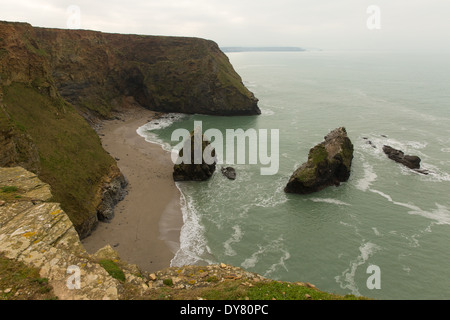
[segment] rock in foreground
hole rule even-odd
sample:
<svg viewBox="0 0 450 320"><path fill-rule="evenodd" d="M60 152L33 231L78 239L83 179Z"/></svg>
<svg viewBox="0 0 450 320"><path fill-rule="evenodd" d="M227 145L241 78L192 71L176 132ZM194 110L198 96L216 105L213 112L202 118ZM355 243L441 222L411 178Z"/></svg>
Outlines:
<svg viewBox="0 0 450 320"><path fill-rule="evenodd" d="M310 150L308 157L308 161L301 166L294 172L285 188L285 192L290 193L307 194L319 191L329 186L333 185L337 186L349 179L351 170L351 165L353 158L353 145L347 135L346 129L342 127L334 130L324 137L325 141L317 145Z"/></svg>

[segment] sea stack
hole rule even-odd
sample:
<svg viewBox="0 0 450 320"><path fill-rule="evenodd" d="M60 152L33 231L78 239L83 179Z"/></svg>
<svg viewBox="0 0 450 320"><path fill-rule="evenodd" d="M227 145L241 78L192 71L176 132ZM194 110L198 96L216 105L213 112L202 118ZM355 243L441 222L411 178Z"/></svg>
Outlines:
<svg viewBox="0 0 450 320"><path fill-rule="evenodd" d="M208 180L213 174L216 168L216 158L215 149L210 145L210 141L196 128L190 135L190 138L186 140L183 147L179 152L179 163L175 164L174 167L173 177L174 181L201 181ZM204 154L207 154L209 159L204 158Z"/></svg>
<svg viewBox="0 0 450 320"><path fill-rule="evenodd" d="M333 185L339 186L341 182L345 182L349 179L351 170L351 165L353 158L353 145L347 134L346 130L343 126L332 131L324 137L324 141L314 147L309 151L308 160L303 164L294 172L284 190L288 193L308 194L316 192Z"/></svg>

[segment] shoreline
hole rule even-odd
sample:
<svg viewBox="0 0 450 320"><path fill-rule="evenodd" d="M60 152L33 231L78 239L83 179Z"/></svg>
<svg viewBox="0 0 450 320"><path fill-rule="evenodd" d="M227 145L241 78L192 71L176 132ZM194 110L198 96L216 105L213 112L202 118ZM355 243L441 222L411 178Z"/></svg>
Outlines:
<svg viewBox="0 0 450 320"><path fill-rule="evenodd" d="M136 132L138 128L155 118L158 113L139 107L128 106L120 115L121 119L103 121L98 131L104 149L114 157L120 170L128 181L127 194L123 200L117 204L114 210L114 217L111 221L105 222L99 221L97 228L86 238L81 240L87 252L92 253L109 244L118 252L121 258L147 272L155 272L171 266L171 262L180 247L180 234L183 223L181 204L181 194L172 178L173 166L169 153L163 149L160 145L148 142Z"/></svg>

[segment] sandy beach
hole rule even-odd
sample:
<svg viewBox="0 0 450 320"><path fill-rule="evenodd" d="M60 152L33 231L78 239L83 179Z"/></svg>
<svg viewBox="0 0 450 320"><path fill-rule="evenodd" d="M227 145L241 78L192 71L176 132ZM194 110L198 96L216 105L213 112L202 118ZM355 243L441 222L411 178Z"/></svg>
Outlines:
<svg viewBox="0 0 450 320"><path fill-rule="evenodd" d="M179 236L183 221L180 203L180 193L172 178L173 166L169 153L156 144L150 143L136 133L137 129L155 117L155 112L140 108L131 107L120 115L121 119L105 121L98 131L101 138L103 147L117 160L118 166L129 182L128 189L128 195L115 207L115 217L109 222L99 222L98 226L89 237L82 241L87 251L92 253L109 244L117 251L122 259L130 263L138 265L142 270L149 272L158 271L170 266L170 262L179 248Z"/></svg>

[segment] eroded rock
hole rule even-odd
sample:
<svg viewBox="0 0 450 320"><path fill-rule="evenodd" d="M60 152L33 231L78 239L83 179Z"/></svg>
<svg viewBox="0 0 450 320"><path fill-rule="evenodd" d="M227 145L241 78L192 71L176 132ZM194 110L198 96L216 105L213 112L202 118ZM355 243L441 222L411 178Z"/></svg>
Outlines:
<svg viewBox="0 0 450 320"><path fill-rule="evenodd" d="M342 127L334 130L324 137L325 141L317 145L310 150L307 161L294 172L285 188L285 192L290 193L307 194L319 191L329 186L333 185L337 186L349 179L351 170L351 165L353 157L353 145L347 135L346 129Z"/></svg>
<svg viewBox="0 0 450 320"><path fill-rule="evenodd" d="M222 174L226 177L231 180L235 180L236 178L236 172L234 168L230 167L223 168L222 166L221 170Z"/></svg>
<svg viewBox="0 0 450 320"><path fill-rule="evenodd" d="M406 166L411 169L420 169L420 167L421 159L417 156L405 155L403 151L395 149L389 146L385 145L383 148L384 153L391 159Z"/></svg>
<svg viewBox="0 0 450 320"><path fill-rule="evenodd" d="M201 181L208 180L213 174L216 168L215 150L211 146L209 140L205 138L201 132L196 128L191 134L189 140L188 138L179 153L179 160L182 162L174 165L173 177L174 181ZM209 154L210 159L205 159L204 154Z"/></svg>
<svg viewBox="0 0 450 320"><path fill-rule="evenodd" d="M47 279L55 294L60 300L110 300L120 299L123 288L123 283L113 277L97 262L97 258L120 259L109 245L91 257L85 250L71 220L58 204L49 202L51 195L49 186L40 181L35 175L18 166L14 168L0 168L0 185L15 186L20 197L3 200L4 204L0 208L0 253L9 259L20 261L31 267L40 269L40 277ZM137 272L135 267L124 263L121 267L125 274L127 283L132 281L138 289L146 290L145 280L134 276ZM80 277L79 287L76 283L76 277ZM35 204L28 195L32 195Z"/></svg>

